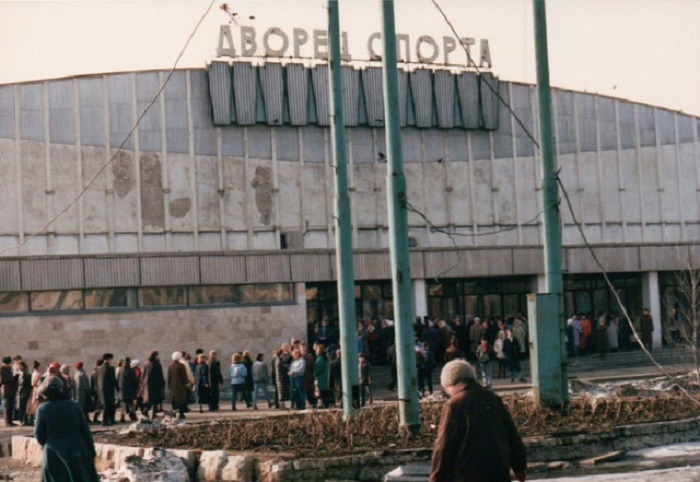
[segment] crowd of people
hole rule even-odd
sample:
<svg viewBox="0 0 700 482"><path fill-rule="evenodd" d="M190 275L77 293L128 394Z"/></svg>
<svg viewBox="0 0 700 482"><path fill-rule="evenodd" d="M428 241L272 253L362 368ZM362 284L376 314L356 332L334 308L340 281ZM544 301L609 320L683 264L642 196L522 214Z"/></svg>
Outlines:
<svg viewBox="0 0 700 482"><path fill-rule="evenodd" d="M159 351L152 351L145 362L129 357L118 360L110 353L104 353L89 371L82 361L70 365L53 362L44 368L37 360L29 366L21 356L5 357L0 368L0 380L6 425L32 425L49 379L55 378L62 382L63 398L75 401L89 422L107 426L144 417L154 418L163 408L167 388L173 410L182 418L194 407L203 410L218 411L225 378L218 352L198 349L192 355L185 350L172 353L169 365L161 363ZM342 403L342 359L337 328L325 318L310 329L308 342L293 339L273 351L268 364L262 352L253 357L249 351L234 353L227 373L231 388L231 408L237 411L239 402L255 411L263 400L268 408L301 409L309 407L328 408ZM419 396L433 393L433 368L455 359L464 358L476 363L484 386L491 387L495 366L498 378L522 379L519 361L527 354L527 320L521 315L504 319L495 317L482 321L478 316L465 322L458 315L446 320L417 317L414 327ZM373 319L357 323L359 392L352 396L358 406L373 403L373 366L389 365L391 376L387 389L395 391L397 384L397 366L394 325L389 319Z"/></svg>
<svg viewBox="0 0 700 482"><path fill-rule="evenodd" d="M628 351L632 349L637 345L633 342L632 329L626 319L618 317L614 311L599 313L598 317L592 318L585 314L574 313L567 320L567 352L570 357L581 356L597 353L604 358L609 352ZM644 308L638 322L637 329L642 343L648 351L652 349L652 337L654 329L653 321L648 308Z"/></svg>
<svg viewBox="0 0 700 482"><path fill-rule="evenodd" d="M91 372L87 372L82 361L70 365L52 362L45 369L39 361L33 361L31 370L21 356L4 357L0 366L0 386L4 407L4 419L7 426L21 425L26 426L34 425L37 408L45 399L45 391L51 382L58 379L62 388L60 399L76 401L87 422L107 426L144 417L153 418L162 411L167 388L172 409L178 417L185 418L187 412L198 407L199 411L218 411L225 380L218 352L214 350L207 354L201 349L196 349L194 356L185 351L174 352L168 365L161 364L159 351L152 351L143 365L138 359L126 357L117 361L111 353L106 353L96 361ZM272 361L268 364L263 353L258 353L254 361L249 351L233 353L228 373L231 389L231 408L236 411L239 400L248 408L257 411L259 402L264 400L269 408L288 409L304 409L308 406L326 408L333 406L342 399L342 377L340 350L335 348L330 358L323 343L315 342L310 349L305 342L293 339L272 351ZM358 361L358 368L362 378L362 403L371 402L371 366L362 353Z"/></svg>
<svg viewBox="0 0 700 482"><path fill-rule="evenodd" d="M520 363L528 351L527 319L519 313L513 317L492 317L483 321L478 317L470 317L465 323L459 315L454 316L448 321L439 318L416 317L413 324L419 396L425 396L433 393L433 368L455 359L463 358L477 363L484 385L491 387L494 366L498 367L498 378L506 378L506 369L512 381L523 380ZM391 368L391 379L387 388L393 391L397 385L397 366L394 322L388 319L373 318L357 324L358 352L361 356L360 382L362 404L366 399L371 401L372 380L371 375L372 366L387 365ZM320 323L313 324L309 330L309 343L321 342L333 352L339 341L339 331L325 316Z"/></svg>

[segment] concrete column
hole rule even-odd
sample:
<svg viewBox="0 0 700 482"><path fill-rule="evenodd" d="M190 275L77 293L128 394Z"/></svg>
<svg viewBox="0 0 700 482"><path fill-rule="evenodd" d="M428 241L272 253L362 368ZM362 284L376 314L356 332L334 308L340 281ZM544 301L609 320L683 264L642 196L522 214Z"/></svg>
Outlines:
<svg viewBox="0 0 700 482"><path fill-rule="evenodd" d="M428 316L428 308L427 297L426 284L425 280L421 279L414 279L412 283L413 289L414 308L414 312L415 316L419 316L423 317Z"/></svg>
<svg viewBox="0 0 700 482"><path fill-rule="evenodd" d="M546 276L543 274L538 274L536 278L536 293L546 293L547 291Z"/></svg>
<svg viewBox="0 0 700 482"><path fill-rule="evenodd" d="M653 348L660 348L662 345L662 337L663 333L661 324L662 316L659 287L659 281L658 272L647 272L642 274L642 296L644 307L649 308L653 321L654 326L653 337Z"/></svg>

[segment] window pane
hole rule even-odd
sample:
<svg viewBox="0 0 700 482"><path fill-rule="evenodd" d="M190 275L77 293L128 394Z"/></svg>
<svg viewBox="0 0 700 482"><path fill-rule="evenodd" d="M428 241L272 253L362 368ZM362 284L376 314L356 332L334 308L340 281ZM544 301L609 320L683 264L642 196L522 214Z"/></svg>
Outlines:
<svg viewBox="0 0 700 482"><path fill-rule="evenodd" d="M525 311L523 307L525 298L525 295L522 294L518 295L503 295L504 311L504 316L515 316L517 312L521 312Z"/></svg>
<svg viewBox="0 0 700 482"><path fill-rule="evenodd" d="M29 312L29 293L0 293L0 312Z"/></svg>
<svg viewBox="0 0 700 482"><path fill-rule="evenodd" d="M483 314L488 317L493 316L502 315L501 310L500 299L500 295L495 294L493 295L486 295L483 297L485 313Z"/></svg>
<svg viewBox="0 0 700 482"><path fill-rule="evenodd" d="M463 286L463 290L464 294L478 294L482 292L477 282L465 282Z"/></svg>
<svg viewBox="0 0 700 482"><path fill-rule="evenodd" d="M377 300L381 299L382 295L381 290L381 286L375 285L364 285L362 288L364 300Z"/></svg>
<svg viewBox="0 0 700 482"><path fill-rule="evenodd" d="M385 300L383 304L383 316L389 319L393 320L394 318L394 307L393 300Z"/></svg>
<svg viewBox="0 0 700 482"><path fill-rule="evenodd" d="M479 305L479 297L475 295L464 296L464 311L466 316L479 316L480 312Z"/></svg>
<svg viewBox="0 0 700 482"><path fill-rule="evenodd" d="M78 290L70 291L66 290L64 291L57 291L35 292L31 293L31 310L36 311L61 310L79 310L83 309L83 292Z"/></svg>
<svg viewBox="0 0 700 482"><path fill-rule="evenodd" d="M234 286L226 285L222 285L218 286L208 286L190 287L188 290L188 303L190 306L219 304L229 304L236 303L236 291Z"/></svg>
<svg viewBox="0 0 700 482"><path fill-rule="evenodd" d="M282 302L292 302L293 298L292 285L287 283L278 283L275 284L241 285L240 290L241 303L252 304L259 303Z"/></svg>
<svg viewBox="0 0 700 482"><path fill-rule="evenodd" d="M443 285L441 284L432 284L428 286L428 291L430 296L438 296L443 294Z"/></svg>
<svg viewBox="0 0 700 482"><path fill-rule="evenodd" d="M136 307L135 290L131 289L96 289L85 291L85 309L91 309Z"/></svg>
<svg viewBox="0 0 700 482"><path fill-rule="evenodd" d="M139 304L141 307L162 306L180 306L185 305L185 287L156 287L154 288L141 288L139 291Z"/></svg>
<svg viewBox="0 0 700 482"><path fill-rule="evenodd" d="M307 287L306 290L306 300L309 301L313 301L318 300L319 294L318 287Z"/></svg>
<svg viewBox="0 0 700 482"><path fill-rule="evenodd" d="M504 293L527 293L529 290L527 281L522 280L509 280L503 282L503 289L502 287Z"/></svg>
<svg viewBox="0 0 700 482"><path fill-rule="evenodd" d="M383 297L387 298L393 298L393 287L391 283L387 283L382 286Z"/></svg>

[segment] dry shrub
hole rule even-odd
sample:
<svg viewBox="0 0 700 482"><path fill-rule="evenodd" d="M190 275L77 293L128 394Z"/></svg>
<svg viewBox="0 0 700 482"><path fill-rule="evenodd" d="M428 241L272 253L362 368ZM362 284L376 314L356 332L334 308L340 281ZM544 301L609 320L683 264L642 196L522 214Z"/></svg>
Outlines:
<svg viewBox="0 0 700 482"><path fill-rule="evenodd" d="M321 456L338 455L376 450L380 451L413 448L430 448L433 443L443 402L421 403L420 419L421 425L419 433L411 437L400 433L398 405L393 404L364 408L352 421L344 422L342 410L331 410L288 414L257 419L225 419L213 422L193 424L154 433L137 433L109 437L109 442L127 445L199 449L285 453L291 456ZM608 431L612 426L696 417L698 413L698 405L687 398L621 398L597 399L584 397L572 399L568 407L562 410L553 410L536 407L530 398L512 396L503 398L522 436L534 435Z"/></svg>

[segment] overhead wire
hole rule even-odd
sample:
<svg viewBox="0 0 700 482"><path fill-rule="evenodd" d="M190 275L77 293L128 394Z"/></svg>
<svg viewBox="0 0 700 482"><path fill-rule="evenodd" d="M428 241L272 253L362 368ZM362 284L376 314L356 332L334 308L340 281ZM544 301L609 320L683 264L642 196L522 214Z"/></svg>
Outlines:
<svg viewBox="0 0 700 482"><path fill-rule="evenodd" d="M585 247L590 253L603 276L607 286L618 304L634 338L650 361L660 370L663 375L674 382L681 392L694 402L700 405L700 400L694 397L683 387L677 381L654 357L650 351L645 347L630 317L628 312L608 274L589 241L581 224L576 218L568 192L557 171L556 178L557 182L561 189L565 199L574 224L581 235ZM539 144L510 105L486 79L481 79L497 97L510 113L514 120L518 123L532 143L539 149ZM442 16L449 28L457 38L461 38L454 25L436 0L430 0ZM474 68L477 74L481 75L479 68L472 58L468 48L462 42L458 42L462 47L467 55L468 65ZM424 214L414 209L406 201L408 209L420 215L428 224L433 231L433 224ZM506 230L515 229L511 227L491 233L485 233L482 235L495 234ZM451 236L457 233L448 233L439 228L434 230ZM537 219L544 211L543 209L535 218L523 224L530 223Z"/></svg>
<svg viewBox="0 0 700 482"><path fill-rule="evenodd" d="M172 67L158 90L136 120L117 148L113 153L100 167L74 198L70 201L56 214L37 230L31 234L25 237L22 241L15 245L4 248L0 250L0 256L5 253L12 250L18 250L32 239L49 229L51 225L55 222L81 199L97 180L99 177L123 149L128 140L138 127L140 123L150 109L158 99L171 79L180 61L191 41L193 39L199 28L211 10L216 0L211 0L206 9L199 19L176 58Z"/></svg>

